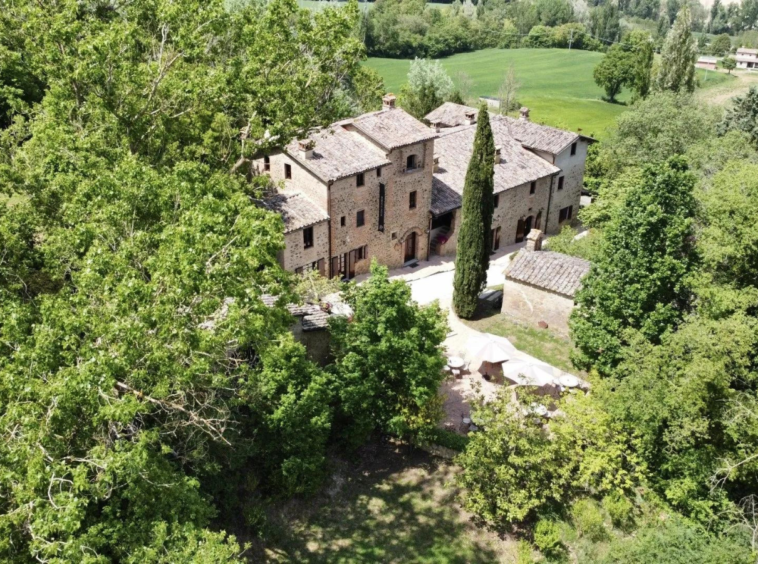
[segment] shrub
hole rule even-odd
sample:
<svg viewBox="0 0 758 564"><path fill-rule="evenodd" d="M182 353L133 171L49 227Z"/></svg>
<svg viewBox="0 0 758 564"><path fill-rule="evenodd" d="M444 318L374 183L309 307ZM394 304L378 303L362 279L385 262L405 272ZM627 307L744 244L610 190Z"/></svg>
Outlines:
<svg viewBox="0 0 758 564"><path fill-rule="evenodd" d="M623 495L619 493L612 493L602 499L602 505L610 517L613 525L622 530L629 528L633 521L633 511L634 507L631 501Z"/></svg>
<svg viewBox="0 0 758 564"><path fill-rule="evenodd" d="M530 544L526 541L520 540L517 545L516 564L534 564L533 550Z"/></svg>
<svg viewBox="0 0 758 564"><path fill-rule="evenodd" d="M557 558L562 556L565 552L565 547L562 542L560 533L560 529L557 522L551 519L541 519L537 524L534 530L534 542L538 549L546 556L550 558Z"/></svg>
<svg viewBox="0 0 758 564"><path fill-rule="evenodd" d="M607 531L604 524L604 516L599 506L595 501L588 499L583 499L576 502L572 509L571 516L578 533L582 536L594 542L601 541L607 537Z"/></svg>
<svg viewBox="0 0 758 564"><path fill-rule="evenodd" d="M464 451L469 441L469 438L460 434L442 429L436 428L431 432L430 443L460 452Z"/></svg>

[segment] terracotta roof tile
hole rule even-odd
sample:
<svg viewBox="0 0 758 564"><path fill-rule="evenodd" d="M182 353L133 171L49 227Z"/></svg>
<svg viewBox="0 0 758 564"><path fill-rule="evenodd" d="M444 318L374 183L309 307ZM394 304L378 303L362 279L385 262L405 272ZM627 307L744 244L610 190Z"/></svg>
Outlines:
<svg viewBox="0 0 758 564"><path fill-rule="evenodd" d="M287 233L300 229L328 220L329 216L326 212L300 192L288 192L286 193L278 193L267 198L262 202L265 207L270 210L281 215L285 226L284 232Z"/></svg>
<svg viewBox="0 0 758 564"><path fill-rule="evenodd" d="M589 272L591 264L589 261L560 253L548 251L538 251L528 252L522 249L504 271L506 279L536 287L551 292L573 299L576 292L581 286L581 279Z"/></svg>
<svg viewBox="0 0 758 564"><path fill-rule="evenodd" d="M436 132L400 108L393 108L370 113L360 116L348 122L365 135L376 141L384 147L390 150L400 147L433 139L437 136Z"/></svg>
<svg viewBox="0 0 758 564"><path fill-rule="evenodd" d="M312 155L309 159L301 156L298 145L298 140L294 140L285 147L286 152L305 167L326 182L333 181L383 166L391 164L382 151L356 133L349 131L341 125L335 124L312 135L308 138L315 143Z"/></svg>

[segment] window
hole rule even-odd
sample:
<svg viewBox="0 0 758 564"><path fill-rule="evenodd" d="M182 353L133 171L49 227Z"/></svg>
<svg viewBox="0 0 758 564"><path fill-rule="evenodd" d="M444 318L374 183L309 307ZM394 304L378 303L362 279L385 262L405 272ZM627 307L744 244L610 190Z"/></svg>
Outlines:
<svg viewBox="0 0 758 564"><path fill-rule="evenodd" d="M340 221L340 225L341 227L345 227L346 223L346 218L345 216L341 216Z"/></svg>
<svg viewBox="0 0 758 564"><path fill-rule="evenodd" d="M303 240L305 249L311 248L313 245L313 227L308 227L303 229Z"/></svg>
<svg viewBox="0 0 758 564"><path fill-rule="evenodd" d="M567 206L569 207L562 208L559 212L559 222L562 222L567 221L572 219L572 207L574 206Z"/></svg>
<svg viewBox="0 0 758 564"><path fill-rule="evenodd" d="M364 178L364 174L362 173L358 173L356 179L356 185L359 187L364 186L365 179Z"/></svg>
<svg viewBox="0 0 758 564"><path fill-rule="evenodd" d="M571 146L571 150L570 154L571 156L575 156L576 154L577 146L577 142L574 142Z"/></svg>
<svg viewBox="0 0 758 564"><path fill-rule="evenodd" d="M381 178L382 174L381 168L377 168L376 171L376 176Z"/></svg>
<svg viewBox="0 0 758 564"><path fill-rule="evenodd" d="M536 190L536 181L532 181L530 185L530 195L531 195L535 194Z"/></svg>
<svg viewBox="0 0 758 564"><path fill-rule="evenodd" d="M294 272L295 272L296 275L302 275L304 271L303 267L300 267L296 268Z"/></svg>
<svg viewBox="0 0 758 564"><path fill-rule="evenodd" d="M385 188L386 188L384 183L379 183L379 208L378 227L378 231L384 232L385 226Z"/></svg>
<svg viewBox="0 0 758 564"><path fill-rule="evenodd" d="M392 240L396 240L397 238L397 232L393 232L392 234L391 232L391 238Z"/></svg>
<svg viewBox="0 0 758 564"><path fill-rule="evenodd" d="M409 209L415 209L417 204L417 191L411 191L409 195Z"/></svg>
<svg viewBox="0 0 758 564"><path fill-rule="evenodd" d="M264 167L263 167L265 172L269 172L270 170L270 157L268 156L264 156L263 163L264 163Z"/></svg>
<svg viewBox="0 0 758 564"><path fill-rule="evenodd" d="M406 160L406 170L409 171L414 170L417 168L417 164L416 155L409 155Z"/></svg>
<svg viewBox="0 0 758 564"><path fill-rule="evenodd" d="M284 173L285 179L291 179L292 177L292 169L290 164L284 164Z"/></svg>
<svg viewBox="0 0 758 564"><path fill-rule="evenodd" d="M562 190L564 187L564 178L562 175L560 178L559 176L557 190Z"/></svg>
<svg viewBox="0 0 758 564"><path fill-rule="evenodd" d="M357 212L356 222L356 226L358 227L362 227L364 225L365 221L365 214L364 210L361 210Z"/></svg>
<svg viewBox="0 0 758 564"><path fill-rule="evenodd" d="M367 245L363 245L365 246L360 247L357 249L355 249L355 252L356 260L360 260L367 259L368 257Z"/></svg>
<svg viewBox="0 0 758 564"><path fill-rule="evenodd" d="M498 208L499 204L499 194L495 195L494 196L494 208Z"/></svg>

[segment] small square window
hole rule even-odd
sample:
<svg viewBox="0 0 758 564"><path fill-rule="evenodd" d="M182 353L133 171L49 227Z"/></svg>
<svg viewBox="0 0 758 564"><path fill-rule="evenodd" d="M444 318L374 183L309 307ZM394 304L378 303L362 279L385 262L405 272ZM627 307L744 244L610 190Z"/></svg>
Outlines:
<svg viewBox="0 0 758 564"><path fill-rule="evenodd" d="M308 227L303 229L303 236L304 248L311 248L313 245L313 227Z"/></svg>
<svg viewBox="0 0 758 564"><path fill-rule="evenodd" d="M415 170L417 167L417 162L416 155L409 155L406 160L406 170L409 171Z"/></svg>
<svg viewBox="0 0 758 564"><path fill-rule="evenodd" d="M530 185L530 195L535 194L536 190L536 181L532 181Z"/></svg>
<svg viewBox="0 0 758 564"><path fill-rule="evenodd" d="M571 156L575 156L576 155L577 147L577 142L574 142L571 146L571 153L570 151Z"/></svg>
<svg viewBox="0 0 758 564"><path fill-rule="evenodd" d="M411 191L409 195L409 209L415 209L417 204L417 191Z"/></svg>
<svg viewBox="0 0 758 564"><path fill-rule="evenodd" d="M564 187L564 178L562 175L560 178L559 176L557 190L562 190Z"/></svg>
<svg viewBox="0 0 758 564"><path fill-rule="evenodd" d="M291 179L292 177L292 168L290 164L284 164L284 173L285 179Z"/></svg>
<svg viewBox="0 0 758 564"><path fill-rule="evenodd" d="M264 156L263 163L264 161L264 170L265 172L269 172L270 170L270 157L268 156Z"/></svg>
<svg viewBox="0 0 758 564"><path fill-rule="evenodd" d="M394 231L391 235L391 240L396 240L397 238L397 233L395 232Z"/></svg>
<svg viewBox="0 0 758 564"><path fill-rule="evenodd" d="M357 212L356 222L356 226L358 227L362 227L365 223L365 214L364 210L361 210Z"/></svg>
<svg viewBox="0 0 758 564"><path fill-rule="evenodd" d="M567 221L572 219L573 206L567 206L569 207L562 208L559 212L559 222L562 222Z"/></svg>
<svg viewBox="0 0 758 564"><path fill-rule="evenodd" d="M364 186L365 179L364 178L364 174L362 173L358 173L356 179L356 185L359 187Z"/></svg>
<svg viewBox="0 0 758 564"><path fill-rule="evenodd" d="M495 195L494 196L494 208L498 208L499 204L499 194Z"/></svg>
<svg viewBox="0 0 758 564"><path fill-rule="evenodd" d="M381 177L382 176L382 172L381 168L377 168L376 171L376 175L377 177Z"/></svg>
<svg viewBox="0 0 758 564"><path fill-rule="evenodd" d="M340 225L341 227L345 227L346 223L346 216L341 216L340 221Z"/></svg>

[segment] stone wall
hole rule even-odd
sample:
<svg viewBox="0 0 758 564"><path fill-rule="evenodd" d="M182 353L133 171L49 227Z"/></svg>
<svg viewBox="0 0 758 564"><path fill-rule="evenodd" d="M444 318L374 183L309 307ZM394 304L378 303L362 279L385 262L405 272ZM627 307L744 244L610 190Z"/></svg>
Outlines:
<svg viewBox="0 0 758 564"><path fill-rule="evenodd" d="M540 224L544 227L547 215L547 210L551 179L549 177L538 180L536 185L535 194L530 195L530 183L506 190L499 194L498 207L494 209L492 228L501 227L500 242L500 247L511 245L516 243L517 228L519 219L525 219L531 215L533 221L532 227L536 227L536 216L541 212Z"/></svg>
<svg viewBox="0 0 758 564"><path fill-rule="evenodd" d="M530 286L512 281L507 279L504 284L503 295L502 313L530 327L536 327L539 320L547 323L550 330L560 335L569 336L568 319L574 305L574 300Z"/></svg>
<svg viewBox="0 0 758 564"><path fill-rule="evenodd" d="M295 339L305 347L308 358L323 367L327 365L331 360L330 342L331 343L330 333L327 328L309 331L303 331L302 318L298 317L296 322L289 328Z"/></svg>
<svg viewBox="0 0 758 564"><path fill-rule="evenodd" d="M366 245L368 250L367 259L355 263L356 274L368 272L371 258L375 257L379 263L395 269L404 263L404 242L411 232L416 233L417 241L416 258L423 260L427 258L429 211L431 203L431 192L433 140L390 151L387 158L393 163L382 168L380 177L375 170L364 173L364 186L357 187L355 176L337 181L330 187L332 244L332 256L337 256ZM379 231L380 183L385 185L384 231ZM419 166L416 170L404 172L406 157L411 154L416 154ZM411 191L416 191L416 209L410 209L409 200ZM361 209L364 213L365 224L357 228L357 214ZM341 225L345 217L345 227Z"/></svg>
<svg viewBox="0 0 758 564"><path fill-rule="evenodd" d="M281 150L269 156L270 166L269 176L279 185L284 192L293 191L301 192L307 196L324 210L328 212L328 187L324 182L294 159ZM262 157L254 160L254 169L260 173L265 174L264 161ZM290 164L292 172L292 179L285 179L284 164Z"/></svg>
<svg viewBox="0 0 758 564"><path fill-rule="evenodd" d="M321 259L325 260L325 270L328 274L329 244L328 240L329 232L329 225L328 221L323 221L312 226L313 228L313 246L308 249L304 248L303 229L293 231L284 235L285 247L280 256L280 264L285 270L292 271L302 267L308 267L314 262Z"/></svg>
<svg viewBox="0 0 758 564"><path fill-rule="evenodd" d="M570 156L571 146L567 147L564 151L556 156L554 164L561 169L561 173L554 179L553 194L550 206L551 208L547 234L557 234L566 222L559 222L559 213L562 208L573 205L572 216L572 222L579 210L585 165L588 147L588 142L580 139L577 143L576 155ZM564 186L563 190L558 190L558 180L559 176L564 176Z"/></svg>

